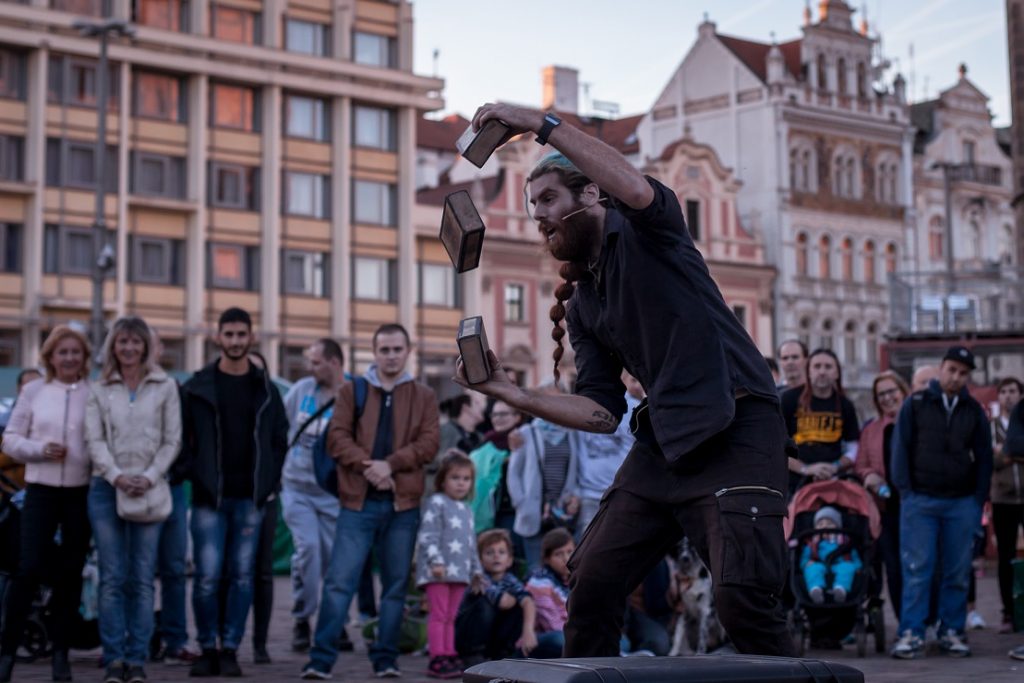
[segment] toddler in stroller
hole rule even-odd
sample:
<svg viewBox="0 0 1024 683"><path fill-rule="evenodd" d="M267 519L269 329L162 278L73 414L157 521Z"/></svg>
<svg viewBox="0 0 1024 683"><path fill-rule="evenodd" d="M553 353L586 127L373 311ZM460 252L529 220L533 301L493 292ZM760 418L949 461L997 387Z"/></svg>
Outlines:
<svg viewBox="0 0 1024 683"><path fill-rule="evenodd" d="M835 507L823 506L814 515L814 528L821 533L812 536L804 546L800 561L800 565L809 596L814 604L822 604L825 600L826 588L835 603L845 602L847 594L851 591L856 572L861 568L862 564L859 554L850 541L849 537L836 531L842 526L842 515Z"/></svg>
<svg viewBox="0 0 1024 683"><path fill-rule="evenodd" d="M798 655L802 657L808 644L821 648L841 648L841 640L851 632L856 638L858 656L865 656L867 633L873 632L877 652L885 652L884 620L880 609L868 609L866 596L874 549L874 541L880 532L880 515L870 495L857 483L841 480L830 480L808 484L798 490L791 503L785 524L791 552L790 588L793 600L790 622Z"/></svg>

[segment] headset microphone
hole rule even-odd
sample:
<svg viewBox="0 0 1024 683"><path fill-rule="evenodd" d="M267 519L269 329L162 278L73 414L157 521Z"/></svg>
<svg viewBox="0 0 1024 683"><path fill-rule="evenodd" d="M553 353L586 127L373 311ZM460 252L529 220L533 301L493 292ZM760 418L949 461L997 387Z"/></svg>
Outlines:
<svg viewBox="0 0 1024 683"><path fill-rule="evenodd" d="M590 205L581 208L571 212L560 219L562 222L569 218L573 216L583 212L594 206L598 203L604 202L608 198L604 197L600 197L597 201Z"/></svg>

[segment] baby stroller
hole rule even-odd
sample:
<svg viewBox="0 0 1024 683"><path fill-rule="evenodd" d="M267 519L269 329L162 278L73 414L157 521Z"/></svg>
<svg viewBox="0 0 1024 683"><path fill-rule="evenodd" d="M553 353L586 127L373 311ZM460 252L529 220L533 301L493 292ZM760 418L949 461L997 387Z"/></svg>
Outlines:
<svg viewBox="0 0 1024 683"><path fill-rule="evenodd" d="M788 618L798 656L803 657L809 642L838 642L850 632L855 636L858 656L865 657L868 631L873 632L876 652L884 652L886 647L884 620L881 607L867 608L867 589L871 576L875 543L881 529L880 515L869 493L856 482L842 480L831 480L807 484L799 489L791 502L785 523L790 552L790 586L795 602ZM862 563L854 575L852 584L844 599L837 601L831 596L822 602L813 601L799 564L805 548L826 533L815 529L814 518L817 511L827 504L841 512L842 522L839 529L829 529L827 533L841 539L841 545L827 557L820 559L826 563L826 575L831 583L832 573L829 565L837 556L850 556L855 550Z"/></svg>
<svg viewBox="0 0 1024 683"><path fill-rule="evenodd" d="M11 578L17 569L20 545L20 524L24 493L17 485L4 475L0 473L0 547L4 548L0 555L0 624L3 620L2 605ZM33 601L19 648L16 653L17 659L23 662L29 662L51 655L50 628L54 617L49 608L51 590L45 583L45 576L44 581ZM97 598L98 574L95 553L90 552L83 573L83 595L82 604L72 626L70 646L75 649L95 649L100 643L96 605Z"/></svg>

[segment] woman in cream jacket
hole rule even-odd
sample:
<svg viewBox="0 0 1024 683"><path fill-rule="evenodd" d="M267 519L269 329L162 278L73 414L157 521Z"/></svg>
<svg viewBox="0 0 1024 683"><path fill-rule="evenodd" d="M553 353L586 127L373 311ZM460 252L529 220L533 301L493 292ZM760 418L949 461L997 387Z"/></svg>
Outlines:
<svg viewBox="0 0 1024 683"><path fill-rule="evenodd" d="M172 508L166 474L179 451L181 436L180 404L176 382L156 365L153 336L147 324L139 317L125 317L116 321L104 344L104 361L100 378L92 384L86 410L86 431L93 476L89 492L88 507L99 557L99 623L107 681L138 683L147 680L143 667L154 625L154 581L161 526Z"/></svg>

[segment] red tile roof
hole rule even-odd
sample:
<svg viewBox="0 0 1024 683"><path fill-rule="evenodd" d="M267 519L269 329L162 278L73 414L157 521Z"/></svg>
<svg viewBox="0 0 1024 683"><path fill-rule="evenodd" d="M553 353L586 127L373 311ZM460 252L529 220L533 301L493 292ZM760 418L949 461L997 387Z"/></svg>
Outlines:
<svg viewBox="0 0 1024 683"><path fill-rule="evenodd" d="M417 120L417 147L440 150L456 153L455 142L471 122L458 114L451 114L440 120L434 120L421 117Z"/></svg>
<svg viewBox="0 0 1024 683"><path fill-rule="evenodd" d="M420 190L416 192L416 203L423 205L443 206L445 197L449 194L461 190L467 190L472 193L473 184L479 181L482 185L483 195L485 202L484 206L488 205L500 192L504 178L504 173L500 172L495 176L484 177L477 180L473 180L457 183L442 184L437 187Z"/></svg>
<svg viewBox="0 0 1024 683"><path fill-rule="evenodd" d="M639 152L639 144L635 133L638 125L644 115L636 115L615 119L608 119L558 112L561 118L592 136L598 138L625 155Z"/></svg>
<svg viewBox="0 0 1024 683"><path fill-rule="evenodd" d="M767 81L767 58L771 45L767 43L763 43L720 34L716 34L719 40L745 64L756 75L763 81ZM788 42L779 44L779 48L782 53L786 68L796 79L801 80L802 65L800 53L801 49L801 39L796 39Z"/></svg>

